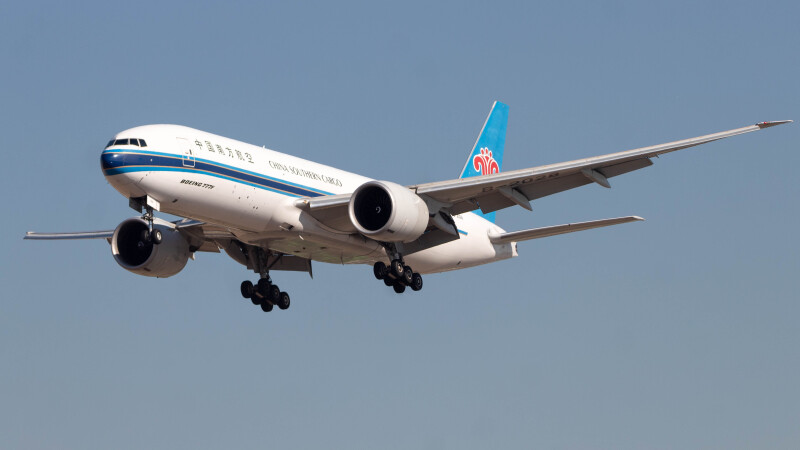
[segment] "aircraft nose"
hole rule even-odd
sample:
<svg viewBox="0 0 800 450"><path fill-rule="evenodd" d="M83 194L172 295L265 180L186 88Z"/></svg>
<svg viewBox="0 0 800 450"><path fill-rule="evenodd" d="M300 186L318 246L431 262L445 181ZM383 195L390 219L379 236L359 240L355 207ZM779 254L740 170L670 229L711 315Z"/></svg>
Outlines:
<svg viewBox="0 0 800 450"><path fill-rule="evenodd" d="M131 176L131 173L127 172L125 167L126 161L129 157L123 152L106 150L101 153L100 159L102 172L106 179L114 188L127 197L140 196L141 194L133 188L135 181Z"/></svg>
<svg viewBox="0 0 800 450"><path fill-rule="evenodd" d="M101 167L103 171L106 176L115 174L119 173L117 169L123 166L125 161L125 153L114 152L104 151L101 154Z"/></svg>

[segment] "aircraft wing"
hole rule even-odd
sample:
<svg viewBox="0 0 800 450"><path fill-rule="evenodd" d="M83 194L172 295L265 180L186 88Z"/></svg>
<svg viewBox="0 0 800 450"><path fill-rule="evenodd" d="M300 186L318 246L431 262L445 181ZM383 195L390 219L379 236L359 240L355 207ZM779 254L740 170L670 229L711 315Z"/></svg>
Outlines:
<svg viewBox="0 0 800 450"><path fill-rule="evenodd" d="M189 243L191 252L210 252L219 253L222 249L233 259L251 269L253 268L252 262L248 257L248 245L242 243L234 232L238 232L242 230L232 230L223 226L191 219L184 219L170 222L155 217L155 223L177 229ZM43 233L28 231L23 238L27 240L64 240L87 239L104 239L110 244L116 230L105 230L103 231ZM283 271L296 271L307 272L313 277L310 260L296 255L277 253L270 253L265 262L270 270Z"/></svg>
<svg viewBox="0 0 800 450"><path fill-rule="evenodd" d="M611 187L607 179L652 165L651 158L664 154L722 139L759 130L792 121L788 121L764 122L749 126L688 139L616 153L549 165L483 176L415 185L410 187L419 195L429 197L445 205L451 214L457 214L477 209L487 213L515 205L530 209L529 201L588 184L595 183L605 187Z"/></svg>
<svg viewBox="0 0 800 450"><path fill-rule="evenodd" d="M220 246L218 241L224 242L237 238L234 234L223 227L194 220L186 219L173 222L168 222L156 219L156 222L176 228L181 232L194 247L194 251L219 252ZM110 243L115 230L102 230L104 231L70 232L44 233L28 231L23 239L30 240L66 240L89 239L104 239Z"/></svg>
<svg viewBox="0 0 800 450"><path fill-rule="evenodd" d="M790 122L791 120L763 122L754 125L648 147L566 162L488 175L408 186L428 202L433 218L438 210L454 215L478 209L486 213L517 205L531 210L530 201L560 192L593 183L610 188L608 179L620 175L652 165L651 158L664 154ZM352 233L356 231L350 222L347 209L351 194L297 199L296 206L307 211L325 225L342 232Z"/></svg>
<svg viewBox="0 0 800 450"><path fill-rule="evenodd" d="M45 233L41 233L30 231L27 232L23 239L30 240L64 240L87 239L103 239L110 240L113 236L115 230L106 230L102 231L77 232Z"/></svg>

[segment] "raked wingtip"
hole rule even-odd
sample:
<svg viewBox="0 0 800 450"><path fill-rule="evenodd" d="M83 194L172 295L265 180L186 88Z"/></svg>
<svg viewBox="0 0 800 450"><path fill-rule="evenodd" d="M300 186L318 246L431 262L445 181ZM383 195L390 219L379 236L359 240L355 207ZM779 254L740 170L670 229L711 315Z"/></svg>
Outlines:
<svg viewBox="0 0 800 450"><path fill-rule="evenodd" d="M755 124L761 129L767 128L771 127L784 124L793 122L793 120L779 120L781 121L776 121L762 122Z"/></svg>

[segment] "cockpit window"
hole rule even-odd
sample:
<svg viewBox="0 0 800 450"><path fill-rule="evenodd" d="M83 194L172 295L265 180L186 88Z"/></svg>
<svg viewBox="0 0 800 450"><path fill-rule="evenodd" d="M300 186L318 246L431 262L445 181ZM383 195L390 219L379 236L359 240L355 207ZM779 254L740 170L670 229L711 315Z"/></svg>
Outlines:
<svg viewBox="0 0 800 450"><path fill-rule="evenodd" d="M106 148L113 146L128 145L143 147L147 146L146 141L142 139L132 138L127 139L120 139L110 140L107 145Z"/></svg>

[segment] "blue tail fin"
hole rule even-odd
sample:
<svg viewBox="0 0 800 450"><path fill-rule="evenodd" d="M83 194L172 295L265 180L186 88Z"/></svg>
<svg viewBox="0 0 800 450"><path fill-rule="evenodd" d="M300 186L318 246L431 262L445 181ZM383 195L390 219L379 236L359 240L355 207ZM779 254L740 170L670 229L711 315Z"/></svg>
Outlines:
<svg viewBox="0 0 800 450"><path fill-rule="evenodd" d="M509 107L505 104L496 101L491 110L461 173L460 178L464 178L501 172ZM495 222L495 212L484 214L479 210L474 211L491 222Z"/></svg>

